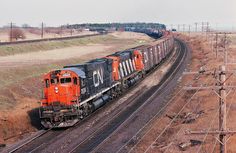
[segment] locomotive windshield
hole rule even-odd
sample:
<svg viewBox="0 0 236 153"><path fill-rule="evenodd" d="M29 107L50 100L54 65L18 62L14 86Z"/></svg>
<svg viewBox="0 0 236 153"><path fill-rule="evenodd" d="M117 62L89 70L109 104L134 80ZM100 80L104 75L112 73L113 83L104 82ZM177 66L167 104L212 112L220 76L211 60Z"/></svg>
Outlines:
<svg viewBox="0 0 236 153"><path fill-rule="evenodd" d="M59 79L57 78L52 78L51 80L51 84L57 84L59 81Z"/></svg>
<svg viewBox="0 0 236 153"><path fill-rule="evenodd" d="M61 84L68 83L72 82L71 81L71 78L61 78L60 80Z"/></svg>

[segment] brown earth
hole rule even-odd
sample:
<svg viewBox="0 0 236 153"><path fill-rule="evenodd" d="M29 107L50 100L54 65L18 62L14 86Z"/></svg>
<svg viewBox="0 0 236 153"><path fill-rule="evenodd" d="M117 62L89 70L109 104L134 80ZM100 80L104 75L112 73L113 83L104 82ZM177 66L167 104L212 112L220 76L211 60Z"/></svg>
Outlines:
<svg viewBox="0 0 236 153"><path fill-rule="evenodd" d="M149 125L147 130L142 132L145 134L134 148L133 152L144 152L167 153L172 152L176 153L180 152L193 153L191 152L207 153L211 152L215 153L219 153L219 144L215 137L209 134L199 135L189 135L185 133L190 130L196 131L203 130L218 130L218 112L219 104L217 95L211 90L203 90L198 92L194 95L196 91L182 91L181 87L191 85L191 86L210 85L214 85L217 81L210 75L206 76L188 75L184 75L182 79L179 87L174 94L175 96L170 104L161 117L159 117ZM180 35L178 36L190 44L192 51L192 59L189 68L190 71L198 71L200 67L204 66L206 70L213 70L223 64L223 52L219 52L219 57L217 60L214 52L212 50L212 43L213 37L209 36L207 42L205 36L195 34L194 36L186 36ZM227 97L227 109L228 113L227 118L227 127L231 130L236 130L236 124L235 120L236 106L234 99L236 95L234 90L232 90ZM236 57L235 50L236 52L236 38L235 34L230 36L231 43L228 49L229 57L228 61L232 62ZM227 152L231 153L236 152L235 142L236 144L236 136L231 136L227 143ZM202 145L190 146L184 151L179 148L180 143L188 143L191 139L203 142ZM232 85L236 85L235 76L233 76L225 83ZM195 119L189 123L184 123L188 120L185 117L189 115L197 119ZM236 70L235 64L231 64L226 66L228 70ZM172 117L176 116L178 113L178 116L173 122ZM184 107L184 110L180 110Z"/></svg>
<svg viewBox="0 0 236 153"><path fill-rule="evenodd" d="M148 36L141 34L135 34L127 32L119 32L110 34L104 40L104 36L100 36L95 39L91 39L91 43L89 43L89 38L84 44L78 43L77 47L73 42L73 45L68 47L63 47L51 50L40 48L35 50L21 51L24 53L19 53L19 50L15 51L13 55L7 51L7 55L0 56L0 143L10 144L21 138L27 134L35 131L40 127L37 110L36 108L40 106L40 100L42 88L41 79L43 74L53 69L61 68L63 65L79 63L92 59L104 56L114 52L143 44L152 41Z"/></svg>

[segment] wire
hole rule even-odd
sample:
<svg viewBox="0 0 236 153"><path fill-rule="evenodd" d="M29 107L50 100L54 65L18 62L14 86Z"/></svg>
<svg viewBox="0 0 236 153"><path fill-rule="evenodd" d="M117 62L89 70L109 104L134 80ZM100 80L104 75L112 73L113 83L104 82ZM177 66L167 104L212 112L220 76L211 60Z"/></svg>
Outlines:
<svg viewBox="0 0 236 153"><path fill-rule="evenodd" d="M206 133L202 142L201 145L200 145L198 150L197 153L199 153L204 143L205 142L208 135L213 125L218 114L218 112L216 112L213 119L210 124L210 126L207 131L207 133Z"/></svg>
<svg viewBox="0 0 236 153"><path fill-rule="evenodd" d="M133 137L136 137L144 128L158 116L169 104L170 103L171 103L180 92L182 92L182 91L184 87L176 94L175 93L175 97L174 95L165 106L154 116L153 116L151 120L148 120L150 121L146 123L135 135L120 148L117 152L117 153L121 151L125 146L127 146L128 143L131 143L129 142L135 138ZM130 150L129 152L131 152L142 139L144 137L153 129L151 127L136 143ZM181 97L180 95L175 102L177 102ZM190 83L187 84L191 84L195 81L191 81ZM184 94L186 91L183 92ZM157 124L156 122L155 126Z"/></svg>
<svg viewBox="0 0 236 153"><path fill-rule="evenodd" d="M215 140L211 153L213 153L215 149L217 141L218 140ZM226 113L226 116L228 116L230 108L231 108L232 104L232 102L231 102L229 107ZM232 96L233 98L235 94L236 93L234 89L234 92ZM230 84L232 85L233 80L232 82L231 80ZM220 135L221 134L218 134L218 138Z"/></svg>
<svg viewBox="0 0 236 153"><path fill-rule="evenodd" d="M174 139L171 140L173 140L176 139L179 135L181 132L182 131L184 131L183 128L184 130L184 126L181 127L181 128L177 133L174 138ZM166 153L169 149L173 144L174 144L172 141L170 145L166 147L167 149L163 152ZM199 100L197 105L201 105L199 104L203 101L201 99L201 101ZM195 110L192 112L196 112L196 111L198 107L195 107ZM211 92L208 94L212 94L213 93L212 89Z"/></svg>
<svg viewBox="0 0 236 153"><path fill-rule="evenodd" d="M164 110L164 108L166 108L170 102L172 101L173 98L176 97L179 93L181 94L185 92L182 92L183 88L172 98L157 114L153 116L151 120L148 121L144 126L128 141L117 151L117 153L119 152L135 137L157 116ZM178 97L178 100L181 96ZM147 133L150 132L148 131ZM145 134L144 136L147 135ZM181 91L182 93L180 93ZM139 141L137 143L139 142Z"/></svg>
<svg viewBox="0 0 236 153"><path fill-rule="evenodd" d="M146 126L160 114L170 103L171 101L172 103L172 99L173 101L175 97L179 94L185 93L187 91L182 92L184 88L183 86L175 95L171 98L161 110L157 112L157 114L152 117L151 120L148 121L135 135L121 147L120 148L116 153L120 152L126 145L127 147L128 142L129 144L132 139L133 141L133 138L137 136ZM193 79L190 83L189 81L189 84L193 83L194 81ZM177 99L180 99L181 97L180 95ZM164 93L168 92L167 91L167 90L163 92ZM144 135L145 136L151 129ZM179 101L177 100L174 102ZM136 142L138 143L141 141ZM132 148L131 149L132 151Z"/></svg>
<svg viewBox="0 0 236 153"><path fill-rule="evenodd" d="M179 94L185 93L187 91L183 91L184 87L182 87L172 98L168 101L164 107L162 107L162 109L157 112L158 113L154 115L151 119L151 120L148 121L135 135L121 147L120 148L116 153L118 153L126 146L127 146L128 143L130 143L130 141L134 139L144 128L158 116L170 103L171 102L173 101L175 97ZM178 97L176 101L174 102L178 101L178 99L180 99L182 95ZM150 129L143 135L145 136L151 129ZM133 146L129 152L132 151L132 150L136 145L135 143L135 146ZM189 81L189 84L193 83L194 81L193 79L190 83ZM137 144L141 141L141 139L137 141ZM167 90L163 92L164 93L168 92L167 91Z"/></svg>
<svg viewBox="0 0 236 153"><path fill-rule="evenodd" d="M191 101L196 94L198 93L201 88L199 88L191 97L188 101L186 104L185 102L185 104L182 108L178 113L171 121L164 129L157 137L152 143L150 146L149 144L149 146L145 151L144 153L146 153L151 147L154 143L155 142L156 142L161 135L167 130L176 119L179 115L184 109ZM209 79L208 77L207 82Z"/></svg>
<svg viewBox="0 0 236 153"><path fill-rule="evenodd" d="M226 117L227 115L228 117L229 112L233 102L231 102L227 111ZM214 152L217 142L217 140L215 140L214 146L211 152L212 153ZM235 93L235 89L234 92L232 96L233 97L234 97L236 92ZM219 138L219 133L218 136Z"/></svg>

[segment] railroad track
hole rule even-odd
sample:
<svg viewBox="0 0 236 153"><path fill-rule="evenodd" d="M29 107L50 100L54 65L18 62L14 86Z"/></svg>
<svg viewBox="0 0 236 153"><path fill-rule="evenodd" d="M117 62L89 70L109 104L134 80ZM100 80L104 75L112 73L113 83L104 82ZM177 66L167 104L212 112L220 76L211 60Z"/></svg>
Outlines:
<svg viewBox="0 0 236 153"><path fill-rule="evenodd" d="M41 39L27 40L20 41L10 42L0 42L0 46L11 45L21 44L30 43L43 42L50 41L54 41L67 40L80 38L91 37L100 35L104 35L108 33L99 33L97 34L84 35L70 36L66 37L50 38Z"/></svg>
<svg viewBox="0 0 236 153"><path fill-rule="evenodd" d="M136 95L132 96L124 105L119 106L112 116L114 116L107 119L101 120L101 122L97 121L99 123L95 127L90 130L86 131L88 123L96 119L96 114L98 114L105 109L103 108L97 111L92 115L87 118L80 123L80 125L70 128L66 130L49 130L44 133L40 134L16 147L6 152L54 152L55 150L48 151L48 149L55 147L61 146L65 149L61 152L87 152L95 150L99 150L108 140L109 136L117 134L118 129L124 125L133 115L131 115L138 111L134 110L141 109L146 103L148 99L143 97L150 97L155 93L156 89L150 89L150 91L143 95L141 93L137 93L138 95L142 95L142 98ZM78 135L80 136L75 138L76 142L75 143L70 137L74 136ZM129 111L125 111L122 109L126 106L129 107ZM161 84L163 84L168 80L164 79ZM70 143L72 147L68 147L68 143ZM179 59L181 55L179 50ZM63 138L65 142L60 142L59 140L63 141ZM136 100L135 104L131 103ZM110 104L104 107L109 107ZM154 88L159 88L158 86ZM165 75L167 76L171 74ZM165 77L168 78L170 77Z"/></svg>
<svg viewBox="0 0 236 153"><path fill-rule="evenodd" d="M36 139L44 135L50 131L52 130L50 129L46 129L48 130L41 130L36 133L37 134L33 136L28 138L29 139L26 139L22 142L19 144L14 145L7 149L2 152L6 152L11 153L15 152L24 146L30 143Z"/></svg>
<svg viewBox="0 0 236 153"><path fill-rule="evenodd" d="M69 151L70 153L77 152L115 152L120 150L119 146L123 147L123 143L122 143L125 139L127 142L127 137L129 134L131 138L133 129L124 134L123 132L125 128L129 127L131 122L133 124L134 121L137 120L138 114L147 113L148 109L144 112L142 111L145 106L146 108L149 103L149 106L153 107L151 104L152 100L157 96L155 95L160 95L168 85L168 82L172 82L170 80L174 79L174 78L179 71L183 65L184 65L183 62L187 56L187 53L186 46L180 41L177 42L180 44L180 48L178 52L178 58L174 64L174 65L166 75L161 82L160 85L150 91L149 92L149 96L143 96L146 98L139 97L139 95L135 101L139 101L126 110L121 112L114 117L109 120L112 120L108 122L108 124L102 126L91 134L90 136L85 139L76 146ZM124 139L122 139L119 143L119 145L118 145L114 143L118 141L116 140L123 135ZM148 122L147 118L144 123ZM154 115L150 115L151 118ZM182 67L182 71L184 70L183 67Z"/></svg>

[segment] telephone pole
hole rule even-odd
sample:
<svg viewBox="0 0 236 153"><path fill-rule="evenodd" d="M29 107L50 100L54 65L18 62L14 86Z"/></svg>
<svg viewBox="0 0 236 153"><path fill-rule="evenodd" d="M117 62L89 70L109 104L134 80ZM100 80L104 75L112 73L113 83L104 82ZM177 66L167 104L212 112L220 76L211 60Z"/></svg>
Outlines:
<svg viewBox="0 0 236 153"><path fill-rule="evenodd" d="M13 38L13 23L11 21L10 26L10 42L12 42Z"/></svg>
<svg viewBox="0 0 236 153"><path fill-rule="evenodd" d="M62 37L62 33L63 27L61 24L60 31L60 37Z"/></svg>
<svg viewBox="0 0 236 153"><path fill-rule="evenodd" d="M201 88L203 87L187 87L184 89L190 90L203 89L201 90L207 89L205 90L212 89L217 90L217 95L219 98L219 126L218 130L209 131L205 130L197 131L189 131L185 134L196 134L205 135L209 134L214 135L219 135L219 139L216 139L219 141L220 147L220 153L226 153L227 151L226 145L227 141L226 136L229 135L236 134L236 131L231 131L227 129L227 122L226 118L227 116L226 103L226 99L227 95L226 90L227 88L232 89L236 89L236 86L226 86L226 82L229 78L226 79L226 74L229 73L233 73L233 71L226 71L226 69L225 65L221 65L219 68L219 71L209 72L211 71L205 71L201 73L204 74L217 74L219 79L218 81L217 79L217 85L215 86L207 87ZM188 74L196 74L200 72L198 72L191 72Z"/></svg>
<svg viewBox="0 0 236 153"><path fill-rule="evenodd" d="M198 30L198 23L196 21L195 26L195 32L199 31Z"/></svg>
<svg viewBox="0 0 236 153"><path fill-rule="evenodd" d="M226 116L227 112L226 107L226 91L225 87L226 75L225 66L223 65L224 66L220 66L220 75L219 73L221 88L219 90L219 103L220 107L219 116L219 130L220 132L219 139L221 143L220 144L220 153L226 153L226 135L224 134L223 133L227 131L226 122Z"/></svg>
<svg viewBox="0 0 236 153"><path fill-rule="evenodd" d="M71 37L73 34L73 29L71 27Z"/></svg>
<svg viewBox="0 0 236 153"><path fill-rule="evenodd" d="M228 54L226 46L227 48L227 35L228 34L224 33L223 43L224 57L224 61L226 65L228 62Z"/></svg>
<svg viewBox="0 0 236 153"><path fill-rule="evenodd" d="M215 44L216 58L218 58L219 49L221 46L221 49L223 49L224 56L223 54L224 61L224 64L227 64L228 62L228 58L227 43L228 43L227 40L227 34L231 34L232 33L220 32L216 32L215 35ZM220 39L220 44L219 42Z"/></svg>
<svg viewBox="0 0 236 153"><path fill-rule="evenodd" d="M204 31L204 22L202 22L202 34Z"/></svg>
<svg viewBox="0 0 236 153"><path fill-rule="evenodd" d="M205 23L207 24L206 29L206 41L208 38L209 26L209 22Z"/></svg>
<svg viewBox="0 0 236 153"><path fill-rule="evenodd" d="M215 37L216 41L215 43L216 49L216 58L218 58L218 33L216 33L216 39Z"/></svg>
<svg viewBox="0 0 236 153"><path fill-rule="evenodd" d="M185 24L183 24L183 32L185 32Z"/></svg>
<svg viewBox="0 0 236 153"><path fill-rule="evenodd" d="M191 33L191 25L189 25L189 37Z"/></svg>
<svg viewBox="0 0 236 153"><path fill-rule="evenodd" d="M41 28L41 39L43 39L44 35L44 23L42 21Z"/></svg>

